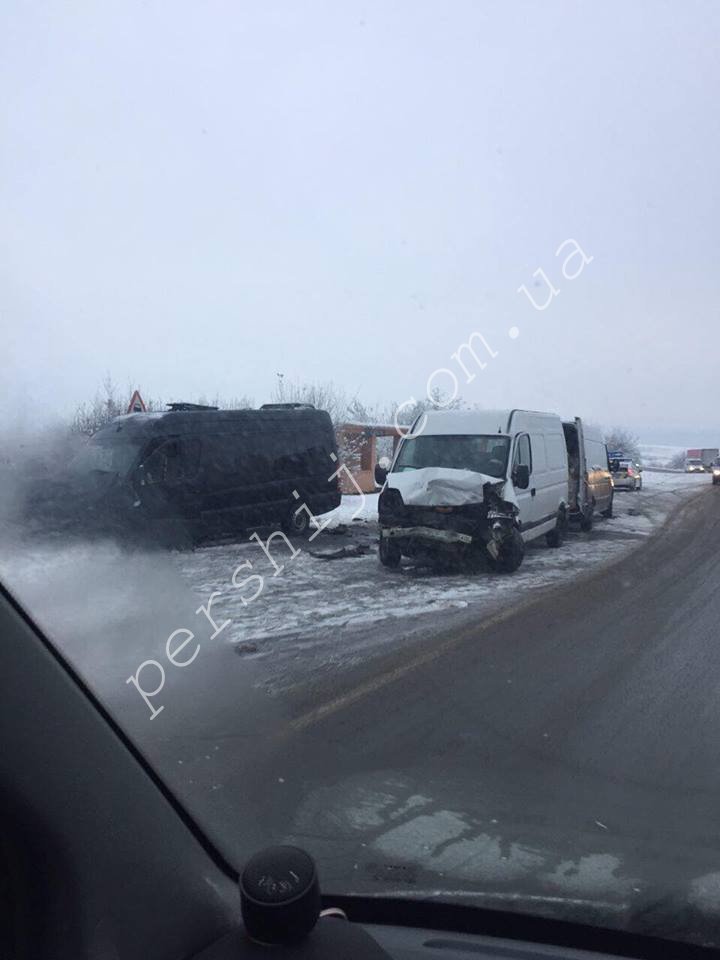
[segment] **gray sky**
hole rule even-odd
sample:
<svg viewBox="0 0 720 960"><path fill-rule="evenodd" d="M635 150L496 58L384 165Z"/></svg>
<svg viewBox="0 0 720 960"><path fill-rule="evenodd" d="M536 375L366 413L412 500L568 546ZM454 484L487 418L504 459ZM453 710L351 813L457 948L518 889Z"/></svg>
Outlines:
<svg viewBox="0 0 720 960"><path fill-rule="evenodd" d="M279 370L292 379L337 381L369 402L419 396L433 371L444 366L457 372L465 399L488 406L528 406L626 424L650 439L720 438L714 387L718 357L720 4L695 2L517 3L461 2L181 2L23 3L7 0L0 13L0 87L4 92L0 160L0 284L3 368L0 403L67 412L94 393L105 372L165 399L244 394L266 400ZM451 356L476 330L499 355L468 385ZM593 259L575 280L565 280L556 249L570 237ZM547 288L530 286L539 266L561 292L542 313L517 289L525 282L539 300Z"/></svg>

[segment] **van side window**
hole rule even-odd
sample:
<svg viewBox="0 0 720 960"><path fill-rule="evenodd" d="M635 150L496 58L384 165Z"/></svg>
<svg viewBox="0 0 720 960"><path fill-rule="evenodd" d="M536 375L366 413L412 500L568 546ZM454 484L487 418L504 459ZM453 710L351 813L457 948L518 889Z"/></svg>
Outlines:
<svg viewBox="0 0 720 960"><path fill-rule="evenodd" d="M157 447L144 462L144 479L146 484L162 483L167 481L172 476L173 468L171 464L179 462L179 440L170 440L162 443Z"/></svg>
<svg viewBox="0 0 720 960"><path fill-rule="evenodd" d="M195 475L198 471L200 456L200 441L172 439L160 444L151 454L144 463L144 478L146 484L163 483L176 483Z"/></svg>
<svg viewBox="0 0 720 960"><path fill-rule="evenodd" d="M586 440L585 444L587 455L587 470L598 470L607 471L609 468L607 452L606 446L601 442L594 440Z"/></svg>
<svg viewBox="0 0 720 960"><path fill-rule="evenodd" d="M531 451L530 438L528 434L523 434L518 439L516 443L514 463L513 466L526 465L532 474L532 455Z"/></svg>

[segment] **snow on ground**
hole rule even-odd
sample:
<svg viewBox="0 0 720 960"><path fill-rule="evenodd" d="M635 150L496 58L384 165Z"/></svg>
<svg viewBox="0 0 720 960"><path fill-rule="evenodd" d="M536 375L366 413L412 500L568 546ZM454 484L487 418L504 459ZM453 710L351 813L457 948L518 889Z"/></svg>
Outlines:
<svg viewBox="0 0 720 960"><path fill-rule="evenodd" d="M379 494L375 494L366 494L359 496L343 496L341 505L335 510L323 516L322 521L323 525L327 524L330 529L340 525L363 521L370 522L377 520Z"/></svg>
<svg viewBox="0 0 720 960"><path fill-rule="evenodd" d="M514 574L497 574L485 569L436 571L404 561L400 570L390 572L377 560L377 495L344 498L339 509L322 518L324 531L312 540L294 539L291 551L278 533L268 542L271 530L262 534L272 561L258 542L244 541L167 554L129 552L111 543L5 544L0 559L0 575L75 661L81 660L87 676L108 658L153 657L166 636L164 618L170 612L180 627L188 622L187 615L212 599L211 613L217 625L229 622L212 641L255 662L267 685L277 690L293 686L312 669L350 666L399 643L417 631L437 629L449 616L486 617L540 589L569 581L623 556L655 531L673 507L711 482L707 476L645 472L642 493L616 491L614 519L597 519L592 533L571 532L561 550L548 549L543 538L529 546L522 567ZM327 561L312 555L342 548L360 554ZM109 638L126 637L110 655ZM209 636L209 622L196 618Z"/></svg>
<svg viewBox="0 0 720 960"><path fill-rule="evenodd" d="M664 467L676 456L682 453L684 454L685 448L674 446L659 444L645 444L641 443L639 446L642 462L646 467Z"/></svg>
<svg viewBox="0 0 720 960"><path fill-rule="evenodd" d="M399 630L440 620L451 612L471 608L475 616L488 616L532 591L567 581L622 556L657 529L672 508L692 490L709 485L709 478L680 474L646 473L642 493L617 491L613 520L598 519L592 533L571 532L561 550L551 550L542 538L529 546L521 569L512 575L462 570L438 572L404 561L400 571L385 570L377 560L377 495L344 497L340 508L323 518L327 530L349 526L352 540L368 546L366 555L327 561L311 556L314 545L297 541L298 554L292 559L286 546L277 541L270 549L281 570L278 574L256 544L211 547L174 556L180 572L197 595L206 598L219 591L212 605L216 621L232 620L222 637L246 657L272 661L275 673L280 667L288 680L293 674L293 664L306 658L310 651L326 665L350 665L396 641ZM261 585L257 579L239 591L230 584L233 572L243 560L246 564L236 583L253 574L263 577L262 592L246 603ZM317 550L336 546L327 535Z"/></svg>

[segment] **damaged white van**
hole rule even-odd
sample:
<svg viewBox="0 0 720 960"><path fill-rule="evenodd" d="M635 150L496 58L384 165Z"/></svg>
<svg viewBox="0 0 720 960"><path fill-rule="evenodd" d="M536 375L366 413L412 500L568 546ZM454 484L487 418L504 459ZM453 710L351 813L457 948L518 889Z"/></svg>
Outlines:
<svg viewBox="0 0 720 960"><path fill-rule="evenodd" d="M430 412L420 417L399 447L379 499L380 559L385 566L396 567L403 557L430 558L447 552L472 556L484 555L495 569L511 572L522 564L526 542L544 535L549 546L560 547L567 522L569 491L568 459L562 420L555 414L518 410L472 412Z"/></svg>

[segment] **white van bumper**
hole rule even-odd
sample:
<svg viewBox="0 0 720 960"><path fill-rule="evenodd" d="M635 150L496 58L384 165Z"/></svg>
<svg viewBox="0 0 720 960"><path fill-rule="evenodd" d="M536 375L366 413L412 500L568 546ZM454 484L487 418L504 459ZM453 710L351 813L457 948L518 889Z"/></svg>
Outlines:
<svg viewBox="0 0 720 960"><path fill-rule="evenodd" d="M383 527L380 531L381 537L390 538L417 538L436 542L470 544L474 541L472 536L452 530L446 530L420 526L413 527Z"/></svg>

